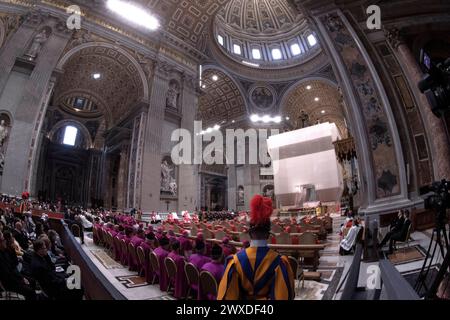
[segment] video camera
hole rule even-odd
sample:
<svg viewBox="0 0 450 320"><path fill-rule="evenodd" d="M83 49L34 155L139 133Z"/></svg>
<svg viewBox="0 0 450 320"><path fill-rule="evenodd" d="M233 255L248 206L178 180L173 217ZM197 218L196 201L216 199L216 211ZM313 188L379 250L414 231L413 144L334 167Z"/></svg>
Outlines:
<svg viewBox="0 0 450 320"><path fill-rule="evenodd" d="M449 194L450 186L450 181L444 180L433 182L430 186L426 188L428 191L433 193L424 199L424 204L426 209L432 209L436 211L436 222L440 225L445 224L446 216L446 210L450 208L450 192Z"/></svg>
<svg viewBox="0 0 450 320"><path fill-rule="evenodd" d="M423 79L418 84L419 89L427 98L431 106L432 111L434 115L440 118L444 113L450 110L450 57L441 63L434 63L426 52L422 48L420 56L420 63L422 70L426 73Z"/></svg>

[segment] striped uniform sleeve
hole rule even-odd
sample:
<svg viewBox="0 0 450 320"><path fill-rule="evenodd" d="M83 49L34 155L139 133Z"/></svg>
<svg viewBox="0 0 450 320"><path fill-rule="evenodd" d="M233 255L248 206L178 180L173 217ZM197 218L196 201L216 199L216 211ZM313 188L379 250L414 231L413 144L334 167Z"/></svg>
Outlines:
<svg viewBox="0 0 450 320"><path fill-rule="evenodd" d="M217 296L217 300L239 300L240 293L238 275L236 269L234 257L229 259L228 263L223 276L220 282Z"/></svg>
<svg viewBox="0 0 450 320"><path fill-rule="evenodd" d="M275 300L293 300L295 295L294 284L294 279L292 270L288 261L286 257L282 255L279 266L275 269L275 276L274 283L271 290L271 298Z"/></svg>

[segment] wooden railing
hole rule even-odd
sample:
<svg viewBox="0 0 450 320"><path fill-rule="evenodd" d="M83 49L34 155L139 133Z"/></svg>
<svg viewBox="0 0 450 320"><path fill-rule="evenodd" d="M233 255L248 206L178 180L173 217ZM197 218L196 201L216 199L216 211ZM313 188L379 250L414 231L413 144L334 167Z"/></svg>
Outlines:
<svg viewBox="0 0 450 320"><path fill-rule="evenodd" d="M359 274L360 271L361 257L363 250L362 244L358 243L356 246L355 254L351 265L347 274L347 278L342 295L341 296L341 300L352 300L354 296L358 286Z"/></svg>

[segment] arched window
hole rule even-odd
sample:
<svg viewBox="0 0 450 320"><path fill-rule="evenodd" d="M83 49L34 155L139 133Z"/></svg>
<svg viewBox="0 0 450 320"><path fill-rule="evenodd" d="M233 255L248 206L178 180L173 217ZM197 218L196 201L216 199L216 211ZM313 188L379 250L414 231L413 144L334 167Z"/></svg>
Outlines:
<svg viewBox="0 0 450 320"><path fill-rule="evenodd" d="M307 38L308 42L311 47L315 46L317 44L317 40L315 36L312 34L310 34Z"/></svg>
<svg viewBox="0 0 450 320"><path fill-rule="evenodd" d="M275 48L273 49L272 50L272 56L274 60L278 60L282 59L282 54L280 49L279 48Z"/></svg>
<svg viewBox="0 0 450 320"><path fill-rule="evenodd" d="M71 146L75 146L76 138L77 138L78 130L76 127L72 126L68 125L70 126L66 126L64 134L63 143L63 144Z"/></svg>

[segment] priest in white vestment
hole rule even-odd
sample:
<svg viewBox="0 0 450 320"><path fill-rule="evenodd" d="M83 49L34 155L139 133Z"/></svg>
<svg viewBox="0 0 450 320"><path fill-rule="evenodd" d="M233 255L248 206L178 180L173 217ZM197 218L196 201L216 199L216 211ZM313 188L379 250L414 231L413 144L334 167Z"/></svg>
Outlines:
<svg viewBox="0 0 450 320"><path fill-rule="evenodd" d="M341 241L340 246L340 254L342 255L349 254L351 251L356 242L357 237L361 227L360 227L357 219L353 219L353 224L352 226L343 240Z"/></svg>

